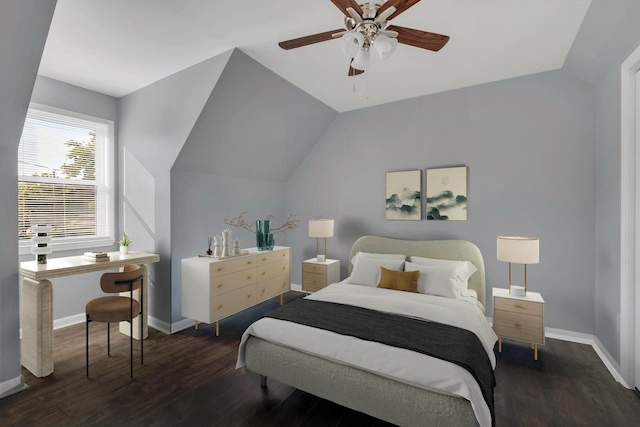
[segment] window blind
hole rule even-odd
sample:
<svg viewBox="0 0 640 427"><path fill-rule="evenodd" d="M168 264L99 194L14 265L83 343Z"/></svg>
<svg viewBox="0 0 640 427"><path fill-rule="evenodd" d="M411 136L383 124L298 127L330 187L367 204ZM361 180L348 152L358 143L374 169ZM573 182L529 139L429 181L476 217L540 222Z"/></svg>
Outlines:
<svg viewBox="0 0 640 427"><path fill-rule="evenodd" d="M44 224L52 226L52 243L59 241L87 240L113 236L113 179L112 142L113 126L112 122L49 108L32 106L28 111L19 147L18 158L18 191L19 241L29 241L33 234L31 225Z"/></svg>

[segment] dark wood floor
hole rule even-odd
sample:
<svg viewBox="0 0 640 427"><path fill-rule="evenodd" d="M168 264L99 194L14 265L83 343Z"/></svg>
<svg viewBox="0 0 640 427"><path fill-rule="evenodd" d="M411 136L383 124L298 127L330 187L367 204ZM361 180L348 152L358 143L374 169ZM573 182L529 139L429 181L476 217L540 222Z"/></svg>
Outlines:
<svg viewBox="0 0 640 427"><path fill-rule="evenodd" d="M86 379L84 368L84 324L54 331L55 372L47 378L35 378L26 370L21 371L30 389L0 400L0 426L84 426L91 425L148 426L388 426L388 424L271 380L267 391L261 390L259 377L251 373L243 374L235 369L237 350L241 334L252 321L280 304L277 298L222 321L220 337L215 337L214 325L204 325L197 331L192 328L169 336L151 329L149 339L145 341L145 366L134 365L134 381L128 377L128 339L112 329L112 358L106 358L106 333L104 324L91 324L91 376ZM549 339L546 346L540 348L539 361L534 363L529 346L505 342L502 353L498 355L495 398L496 426L640 426L640 400L632 391L624 389L613 378L590 346ZM297 298L302 294L291 292L286 295L286 300ZM137 343L134 356L139 357Z"/></svg>

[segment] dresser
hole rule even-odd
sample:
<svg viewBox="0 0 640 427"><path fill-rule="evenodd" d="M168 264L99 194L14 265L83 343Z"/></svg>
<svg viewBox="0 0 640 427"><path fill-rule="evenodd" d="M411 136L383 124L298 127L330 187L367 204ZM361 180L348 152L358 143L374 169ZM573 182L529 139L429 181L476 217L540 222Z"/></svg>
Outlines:
<svg viewBox="0 0 640 427"><path fill-rule="evenodd" d="M315 292L323 288L332 283L336 283L340 281L340 261L338 260L327 259L326 261L317 261L316 257L302 262L302 290L307 293L311 292Z"/></svg>
<svg viewBox="0 0 640 427"><path fill-rule="evenodd" d="M206 257L187 258L182 260L182 316L196 320L196 330L199 322L209 323L216 322L216 335L219 335L219 320L273 297L280 295L282 304L282 294L290 289L290 247L274 247L274 251L259 251L255 248L250 248L247 255L218 259Z"/></svg>
<svg viewBox="0 0 640 427"><path fill-rule="evenodd" d="M502 349L502 338L509 338L523 341L531 343L534 351L534 359L538 360L538 344L544 345L545 341L544 322L544 300L539 293L531 292L527 292L526 296L516 296L509 294L508 289L497 288L493 288L493 305L494 311L493 324L493 328L499 339L498 349L500 353Z"/></svg>

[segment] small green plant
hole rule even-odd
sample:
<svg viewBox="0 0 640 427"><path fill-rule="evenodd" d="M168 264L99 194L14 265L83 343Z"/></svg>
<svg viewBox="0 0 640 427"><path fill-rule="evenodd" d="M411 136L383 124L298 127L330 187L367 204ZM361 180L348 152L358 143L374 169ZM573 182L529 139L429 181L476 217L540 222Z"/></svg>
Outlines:
<svg viewBox="0 0 640 427"><path fill-rule="evenodd" d="M122 238L117 242L121 245L119 246L129 246L131 243L131 241L126 234L124 232Z"/></svg>

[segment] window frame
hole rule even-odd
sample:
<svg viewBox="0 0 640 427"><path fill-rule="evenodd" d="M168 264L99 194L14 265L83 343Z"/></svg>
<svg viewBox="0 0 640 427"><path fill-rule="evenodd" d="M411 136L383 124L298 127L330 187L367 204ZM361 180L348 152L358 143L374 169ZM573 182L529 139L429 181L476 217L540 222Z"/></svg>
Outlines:
<svg viewBox="0 0 640 427"><path fill-rule="evenodd" d="M104 162L105 178L103 184L97 183L97 191L104 194L104 209L100 209L97 213L98 219L102 214L104 219L103 223L105 228L104 236L83 236L57 238L53 237L49 244L52 248L53 252L110 246L115 243L115 163L114 159L115 143L115 125L113 121L106 119L36 103L30 103L29 111L33 110L99 123L107 126L107 135L104 152ZM30 254L34 244L30 239L22 240L18 239L19 255ZM18 182L25 182L24 177L18 174ZM55 182L40 178L36 181Z"/></svg>

